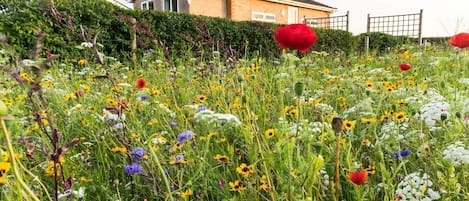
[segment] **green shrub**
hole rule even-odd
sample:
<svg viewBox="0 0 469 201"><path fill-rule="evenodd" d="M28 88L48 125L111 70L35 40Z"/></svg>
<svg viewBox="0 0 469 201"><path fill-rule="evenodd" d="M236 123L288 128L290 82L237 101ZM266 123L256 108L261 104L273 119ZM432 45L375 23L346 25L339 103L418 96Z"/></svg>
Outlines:
<svg viewBox="0 0 469 201"><path fill-rule="evenodd" d="M356 38L349 32L341 30L325 29L314 29L317 34L319 38L317 43L314 48L314 50L319 51L325 51L331 53L339 52L343 52L347 54L350 54L356 45Z"/></svg>
<svg viewBox="0 0 469 201"><path fill-rule="evenodd" d="M364 52L366 47L365 40L366 40L366 36L369 36L369 49L372 50L380 52L384 52L391 49L396 48L403 44L409 43L415 40L415 39L409 37L403 36L394 36L389 34L377 32L373 32L369 33L364 33L357 36L357 41L359 46L357 47L358 51Z"/></svg>
<svg viewBox="0 0 469 201"><path fill-rule="evenodd" d="M137 22L138 54L141 55L148 51L159 49L169 59L187 59L191 57L204 57L207 52L219 51L223 56L234 58L258 54L268 58L278 56L281 52L274 40L274 32L275 28L282 25L256 22L236 22L226 19L192 15L181 13L141 10L128 10L120 8L102 0L88 1L55 0L55 7L59 16L55 18L52 14L53 8L45 1L26 1L10 0L2 4L9 10L13 10L0 19L2 25L0 32L8 36L10 44L14 44L15 50L25 57L29 54L28 50L32 48L37 38L36 33L42 29L47 35L44 40L44 49L61 54L61 58L70 58L76 56L83 55L83 51L74 47L85 41L92 41L93 37L98 34L97 40L102 46L99 50L104 54L123 60L130 58L131 50L131 37L132 29L128 19L135 18ZM356 40L350 32L337 30L315 29L319 37L318 41L313 50L332 53L339 52L351 53L356 44Z"/></svg>

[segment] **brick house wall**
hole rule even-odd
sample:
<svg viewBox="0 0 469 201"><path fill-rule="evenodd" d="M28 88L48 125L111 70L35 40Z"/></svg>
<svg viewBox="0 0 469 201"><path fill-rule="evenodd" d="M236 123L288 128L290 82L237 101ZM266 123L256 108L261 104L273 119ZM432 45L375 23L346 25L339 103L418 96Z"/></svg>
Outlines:
<svg viewBox="0 0 469 201"><path fill-rule="evenodd" d="M302 22L303 17L311 18L312 17L328 17L331 13L327 11L317 10L297 6L293 6L281 3L263 0L178 0L178 12L183 12L198 15L226 18L237 21L244 21L259 20L259 16L265 17L261 20L283 24L293 23L289 18L289 12L296 12L296 18L295 22L300 23ZM155 10L163 10L163 0L153 0ZM141 9L140 7L142 0L135 0L135 9Z"/></svg>

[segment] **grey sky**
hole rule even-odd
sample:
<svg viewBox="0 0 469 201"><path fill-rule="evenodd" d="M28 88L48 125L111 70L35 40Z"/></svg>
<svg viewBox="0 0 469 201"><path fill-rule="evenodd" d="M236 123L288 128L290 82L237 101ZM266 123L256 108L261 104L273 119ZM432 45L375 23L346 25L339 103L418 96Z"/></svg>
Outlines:
<svg viewBox="0 0 469 201"><path fill-rule="evenodd" d="M317 1L328 5L337 8L337 11L332 15L343 15L348 11L350 11L350 31L356 35L361 33L366 32L367 13L371 16L381 16L418 13L423 9L423 37L436 36L449 36L459 32L469 32L469 0L390 0L317 0Z"/></svg>

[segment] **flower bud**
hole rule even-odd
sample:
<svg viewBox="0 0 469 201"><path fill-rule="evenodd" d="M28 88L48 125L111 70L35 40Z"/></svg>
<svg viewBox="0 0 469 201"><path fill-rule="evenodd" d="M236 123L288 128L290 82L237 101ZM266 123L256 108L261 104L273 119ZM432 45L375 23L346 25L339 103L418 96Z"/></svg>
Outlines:
<svg viewBox="0 0 469 201"><path fill-rule="evenodd" d="M0 117L5 117L8 113L8 109L4 102L0 100Z"/></svg>
<svg viewBox="0 0 469 201"><path fill-rule="evenodd" d="M302 82L298 82L296 83L295 84L294 89L297 96L301 96L303 94L304 88L304 84Z"/></svg>

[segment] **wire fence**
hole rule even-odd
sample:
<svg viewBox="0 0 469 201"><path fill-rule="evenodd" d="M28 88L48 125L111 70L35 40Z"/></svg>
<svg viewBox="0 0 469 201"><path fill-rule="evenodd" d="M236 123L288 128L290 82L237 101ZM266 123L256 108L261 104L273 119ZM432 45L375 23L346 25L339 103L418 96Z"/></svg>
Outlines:
<svg viewBox="0 0 469 201"><path fill-rule="evenodd" d="M349 10L345 15L339 16L326 17L318 18L307 18L305 15L303 18L303 23L315 28L323 28L340 30L349 31Z"/></svg>
<svg viewBox="0 0 469 201"><path fill-rule="evenodd" d="M408 14L387 16L380 16L372 17L368 13L367 24L367 35L372 32L377 32L384 33L396 36L404 36L413 38L418 39L418 43L421 44L422 42L422 23L423 9L421 9L419 13Z"/></svg>

